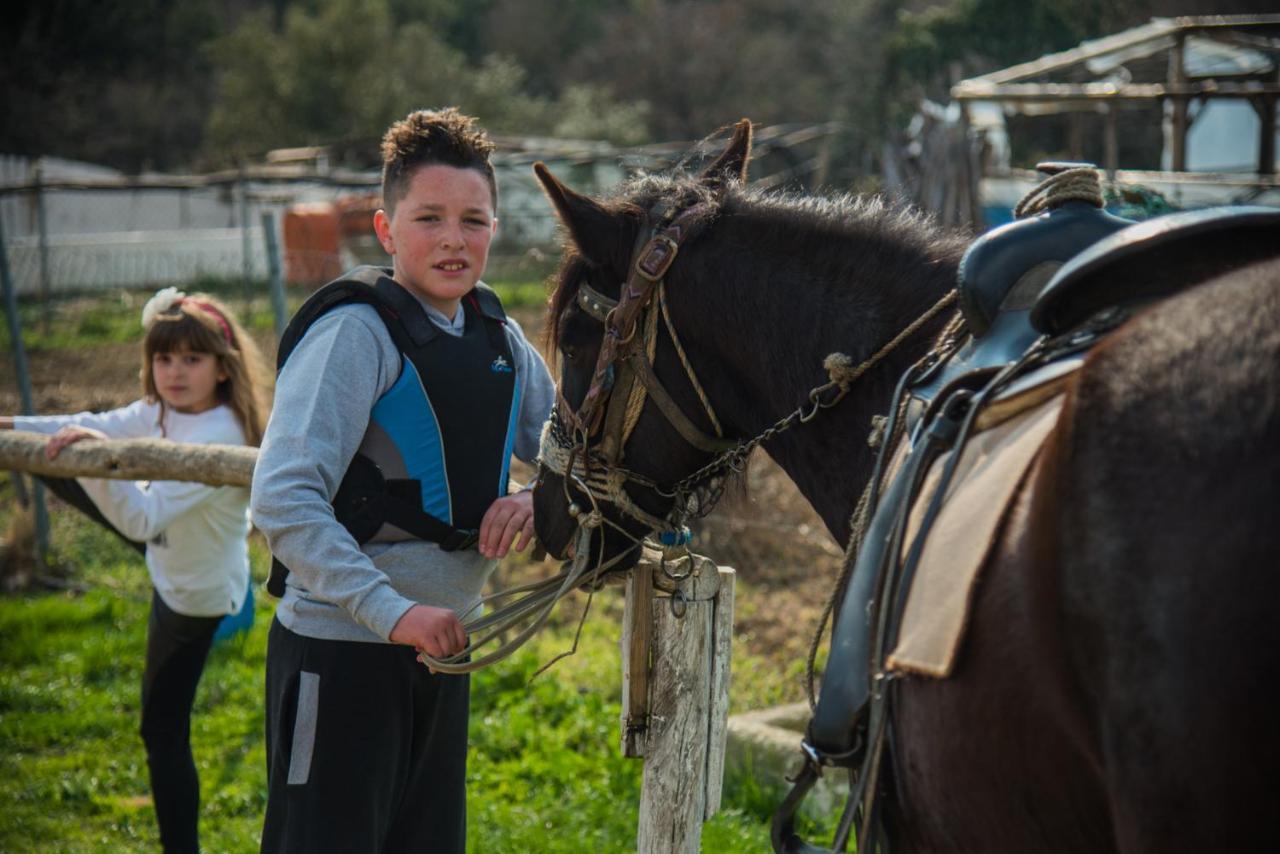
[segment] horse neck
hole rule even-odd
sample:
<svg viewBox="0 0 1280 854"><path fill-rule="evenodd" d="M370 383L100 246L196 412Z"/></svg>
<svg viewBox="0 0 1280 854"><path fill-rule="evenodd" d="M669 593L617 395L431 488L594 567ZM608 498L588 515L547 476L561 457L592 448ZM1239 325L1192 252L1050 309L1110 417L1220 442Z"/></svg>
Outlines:
<svg viewBox="0 0 1280 854"><path fill-rule="evenodd" d="M904 253L868 263L858 259L844 266L828 264L817 270L795 256L776 258L771 265L757 256L740 264L719 259L704 271L701 283L712 279L725 285L719 296L700 286L695 289L712 301L695 310L719 319L699 329L699 355L718 363L703 372L714 379L715 389L707 389L730 435L754 437L806 400L809 390L829 380L822 361L833 352L849 354L855 365L862 363L943 297L954 284L958 256L950 251L942 260ZM847 542L851 512L874 466L874 453L867 443L873 416L887 413L898 377L930 347L950 314L943 311L860 377L840 404L779 434L764 446L819 514L838 543Z"/></svg>

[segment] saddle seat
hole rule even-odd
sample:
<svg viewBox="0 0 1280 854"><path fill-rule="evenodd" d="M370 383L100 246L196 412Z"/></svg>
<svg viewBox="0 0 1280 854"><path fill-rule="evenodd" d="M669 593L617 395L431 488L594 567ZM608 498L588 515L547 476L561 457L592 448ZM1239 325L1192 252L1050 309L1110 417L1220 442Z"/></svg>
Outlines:
<svg viewBox="0 0 1280 854"><path fill-rule="evenodd" d="M1030 314L1042 291L1064 264L1094 244L1132 226L1133 222L1109 213L1086 201L1068 201L1042 214L1003 225L974 240L960 262L957 289L959 306L971 337L941 369L912 390L912 397L925 405L956 378L979 369L1002 366L1019 358L1041 333L1030 324Z"/></svg>
<svg viewBox="0 0 1280 854"><path fill-rule="evenodd" d="M1096 242L1061 267L1043 289L1029 313L1030 324L1039 334L1058 335L1067 332L1102 310L1113 307L1131 308L1167 297L1192 284L1280 254L1280 209L1255 206L1241 206L1180 212L1145 221Z"/></svg>

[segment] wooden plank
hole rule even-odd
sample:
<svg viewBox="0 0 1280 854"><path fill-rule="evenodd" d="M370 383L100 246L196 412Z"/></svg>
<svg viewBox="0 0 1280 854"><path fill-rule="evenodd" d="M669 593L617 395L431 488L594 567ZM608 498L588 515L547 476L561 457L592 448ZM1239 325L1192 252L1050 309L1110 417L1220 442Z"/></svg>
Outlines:
<svg viewBox="0 0 1280 854"><path fill-rule="evenodd" d="M622 678L621 745L623 755L630 758L644 757L649 715L650 665L653 630L653 569L641 564L628 574L624 604L622 640Z"/></svg>
<svg viewBox="0 0 1280 854"><path fill-rule="evenodd" d="M720 579L719 589L713 604L709 723L707 748L706 801L702 821L708 821L718 811L721 801L728 730L729 694L731 675L732 638L734 617L736 572L731 568L721 566L717 571Z"/></svg>
<svg viewBox="0 0 1280 854"><path fill-rule="evenodd" d="M974 79L985 82L998 83L1010 83L1026 78L1039 76L1063 70L1082 63L1093 57L1141 44L1147 41L1160 39L1178 27L1171 22L1154 22L1104 38L1095 40L1065 51L1045 55L1035 60L1012 66ZM962 81L961 85L972 81Z"/></svg>
<svg viewBox="0 0 1280 854"><path fill-rule="evenodd" d="M1251 102L1260 119L1259 152L1258 174L1263 175L1273 175L1276 170L1276 156L1275 143L1276 129L1277 99L1260 97L1252 100Z"/></svg>
<svg viewBox="0 0 1280 854"><path fill-rule="evenodd" d="M161 439L118 439L83 441L67 447L53 460L48 460L43 453L49 436L30 432L0 430L0 469L63 477L92 477L112 479L190 481L215 485L250 486L258 449L250 447L212 444L184 444Z"/></svg>
<svg viewBox="0 0 1280 854"><path fill-rule="evenodd" d="M952 97L957 100L991 100L1005 102L1040 101L1051 102L1077 100L1084 101L1130 101L1157 100L1163 98L1250 98L1259 96L1280 94L1280 85L1268 83L1187 82L1175 85L1164 83L1141 83L1119 84L1108 82L1066 83L991 84L975 81L965 81L952 88Z"/></svg>
<svg viewBox="0 0 1280 854"><path fill-rule="evenodd" d="M1103 165L1109 180L1114 181L1116 172L1118 168L1118 144L1117 111L1110 105L1108 105L1104 116L1104 152Z"/></svg>
<svg viewBox="0 0 1280 854"><path fill-rule="evenodd" d="M1186 139L1188 128L1188 99L1181 97L1174 97L1172 101L1172 116L1171 164L1172 171L1186 171ZM1168 72L1169 89L1173 89L1185 83L1185 36L1179 34L1176 45L1169 55Z"/></svg>
<svg viewBox="0 0 1280 854"><path fill-rule="evenodd" d="M638 854L696 854L700 849L701 827L706 808L706 776L710 693L708 660L712 649L711 631L714 602L696 601L686 603L682 612L670 607L670 598L657 600L654 610L654 634L649 729L639 814L637 845Z"/></svg>
<svg viewBox="0 0 1280 854"><path fill-rule="evenodd" d="M1280 15L1272 14L1253 15L1184 17L1166 20L1158 20L1102 38L1087 41L1074 48L1050 54L966 81L962 81L960 85L976 81L987 83L1005 84L1062 71L1090 60L1151 42L1159 43L1172 34L1184 36L1188 33L1204 32L1216 35L1222 31L1247 30L1256 27L1269 27L1280 24Z"/></svg>

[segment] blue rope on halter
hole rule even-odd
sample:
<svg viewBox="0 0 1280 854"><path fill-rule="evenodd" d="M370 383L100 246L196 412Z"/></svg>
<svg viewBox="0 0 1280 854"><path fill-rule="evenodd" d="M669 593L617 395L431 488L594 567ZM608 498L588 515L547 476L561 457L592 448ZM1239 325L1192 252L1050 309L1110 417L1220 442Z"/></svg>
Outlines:
<svg viewBox="0 0 1280 854"><path fill-rule="evenodd" d="M660 543L666 548L688 545L692 541L693 537L692 533L687 526L683 526L678 530L670 530L659 532L658 537Z"/></svg>

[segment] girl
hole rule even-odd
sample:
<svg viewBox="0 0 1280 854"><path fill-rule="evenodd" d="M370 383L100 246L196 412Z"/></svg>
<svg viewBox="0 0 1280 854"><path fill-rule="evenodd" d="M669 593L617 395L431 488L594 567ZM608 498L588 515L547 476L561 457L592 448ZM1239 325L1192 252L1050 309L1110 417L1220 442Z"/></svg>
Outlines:
<svg viewBox="0 0 1280 854"><path fill-rule="evenodd" d="M248 531L248 489L239 487L213 487L197 483L47 478L49 488L143 551L154 589L148 626L141 724L162 845L166 852L197 852L198 779L189 741L190 715L197 685L214 635L224 617L238 613L249 594ZM260 444L266 416L261 358L253 342L222 304L203 293L190 296L168 287L149 300L143 311L142 399L115 411L58 416L0 418L0 427L52 434L45 451L51 460L67 445L87 439L162 437L181 443Z"/></svg>

